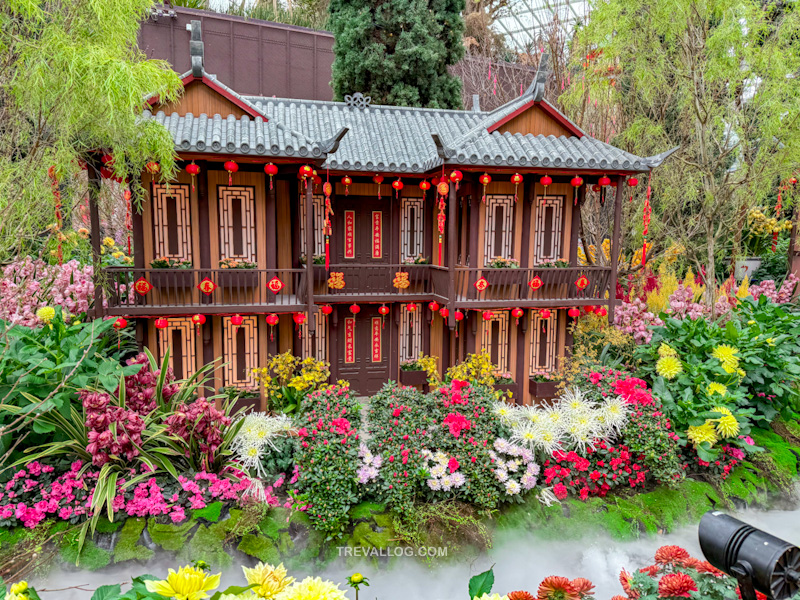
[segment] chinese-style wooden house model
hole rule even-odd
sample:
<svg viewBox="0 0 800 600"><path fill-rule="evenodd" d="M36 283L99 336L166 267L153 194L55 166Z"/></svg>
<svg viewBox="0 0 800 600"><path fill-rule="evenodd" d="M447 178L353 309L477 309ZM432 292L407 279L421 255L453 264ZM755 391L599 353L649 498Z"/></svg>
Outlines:
<svg viewBox="0 0 800 600"><path fill-rule="evenodd" d="M184 75L185 96L168 107L154 98L145 117L160 122L172 133L183 171L168 187L147 171L141 177L149 196L134 219L135 268L106 268L107 314L137 319L138 340L160 356L170 347L173 368L179 377L220 356L225 364L217 373L218 386L257 387L251 368L264 365L269 355L284 351L331 361L332 380L345 379L362 395L400 377L400 364L424 354L439 357L442 370L476 351L488 349L494 362L516 382L511 388L518 402L536 397L533 376L554 371L570 342L567 325L577 310L591 307L613 316L617 272L616 251L610 266L580 266L577 259L580 211L588 186L602 185L614 209L614 248L619 237L621 204L630 178L658 166L666 155L642 159L588 136L542 98L546 73L541 72L522 96L491 112L372 106L359 93L343 103L241 96L204 71L198 21L192 33L193 69ZM165 257L185 268L151 268L151 262ZM520 268L491 268L496 258L517 260ZM539 265L561 259L568 267L546 268ZM223 268L233 263L253 263L253 268Z"/></svg>

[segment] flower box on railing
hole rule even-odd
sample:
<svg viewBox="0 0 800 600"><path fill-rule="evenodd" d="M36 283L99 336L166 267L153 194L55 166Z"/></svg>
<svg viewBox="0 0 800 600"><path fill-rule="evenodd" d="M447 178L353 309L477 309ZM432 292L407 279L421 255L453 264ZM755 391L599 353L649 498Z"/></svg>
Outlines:
<svg viewBox="0 0 800 600"><path fill-rule="evenodd" d="M554 381L538 381L530 378L529 383L529 392L533 397L546 399L553 398L557 395L558 389L558 384Z"/></svg>
<svg viewBox="0 0 800 600"><path fill-rule="evenodd" d="M399 380L402 385L415 386L423 386L427 385L427 373L422 370L403 370L401 369L399 373Z"/></svg>
<svg viewBox="0 0 800 600"><path fill-rule="evenodd" d="M169 289L187 289L193 287L194 283L193 271L186 269L165 269L161 270L150 271L150 282L153 286L161 291Z"/></svg>
<svg viewBox="0 0 800 600"><path fill-rule="evenodd" d="M522 285L527 283L526 279L527 271L523 269L515 268L486 268L482 273L484 278L488 281L491 286Z"/></svg>
<svg viewBox="0 0 800 600"><path fill-rule="evenodd" d="M259 284L259 272L247 269L228 269L217 273L218 282L216 282L222 289L251 288L256 288Z"/></svg>
<svg viewBox="0 0 800 600"><path fill-rule="evenodd" d="M511 394L510 395L513 400L519 399L519 385L516 383L504 383L502 384L494 384L494 389L507 395Z"/></svg>

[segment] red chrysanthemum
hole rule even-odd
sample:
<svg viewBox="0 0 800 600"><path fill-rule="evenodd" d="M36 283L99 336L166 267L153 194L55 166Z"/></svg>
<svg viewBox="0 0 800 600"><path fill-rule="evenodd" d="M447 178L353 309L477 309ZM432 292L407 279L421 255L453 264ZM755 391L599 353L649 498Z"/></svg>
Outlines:
<svg viewBox="0 0 800 600"><path fill-rule="evenodd" d="M514 591L507 594L508 600L535 600L534 596L530 593L526 591L520 591Z"/></svg>
<svg viewBox="0 0 800 600"><path fill-rule="evenodd" d="M684 573L678 572L668 574L662 577L658 585L658 596L661 598L686 598L690 597L690 592L697 591L697 587L695 581L688 575Z"/></svg>
<svg viewBox="0 0 800 600"><path fill-rule="evenodd" d="M667 545L659 548L656 552L655 557L655 561L657 564L672 565L682 565L687 559L691 558L688 552L684 549L675 545Z"/></svg>
<svg viewBox="0 0 800 600"><path fill-rule="evenodd" d="M632 580L632 575L623 569L620 573L619 578L620 583L626 595L631 599L636 599L639 597L639 593L631 588L630 584Z"/></svg>
<svg viewBox="0 0 800 600"><path fill-rule="evenodd" d="M660 571L660 567L657 565L651 565L651 566L640 568L639 572L643 573L651 577L656 577Z"/></svg>
<svg viewBox="0 0 800 600"><path fill-rule="evenodd" d="M541 583L538 589L537 600L581 600L572 585L571 581L567 577L553 576L549 576Z"/></svg>
<svg viewBox="0 0 800 600"><path fill-rule="evenodd" d="M576 578L571 581L571 585L575 591L581 599L588 598L594 595L594 591L595 586L590 580L583 578Z"/></svg>

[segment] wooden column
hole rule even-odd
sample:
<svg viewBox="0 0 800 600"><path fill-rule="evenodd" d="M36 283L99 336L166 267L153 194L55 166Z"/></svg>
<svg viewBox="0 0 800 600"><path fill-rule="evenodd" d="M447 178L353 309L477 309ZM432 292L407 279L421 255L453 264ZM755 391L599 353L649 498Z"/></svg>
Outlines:
<svg viewBox="0 0 800 600"><path fill-rule="evenodd" d="M609 288L609 306L608 313L609 322L613 323L616 303L616 289L618 274L618 260L620 251L621 231L621 219L623 192L623 187L625 180L624 176L616 176L617 183L614 207L614 222L611 249L611 274Z"/></svg>
<svg viewBox="0 0 800 600"><path fill-rule="evenodd" d="M535 187L535 182L531 177L525 180L523 191L523 197L521 201L522 213L521 225L522 229L519 255L520 259L520 268L526 269L530 266L529 262L532 233L531 229ZM515 403L522 404L525 397L528 380L528 374L525 368L525 361L529 353L525 344L528 321L527 311L520 320L520 324L517 329L515 375L515 380L519 388L515 398Z"/></svg>
<svg viewBox="0 0 800 600"><path fill-rule="evenodd" d="M301 242L300 238L299 197L299 191L298 180L294 177L290 177L288 182L290 214L292 225L298 224L298 231L292 231L291 239L292 241L292 268L300 268ZM309 266L313 265L313 246L309 251L306 259Z"/></svg>
<svg viewBox="0 0 800 600"><path fill-rule="evenodd" d="M307 316L308 327L307 335L315 335L314 303L313 266L314 236L313 199L313 186L310 181L305 190L305 221L306 247L307 251L306 264L307 297L308 301Z"/></svg>
<svg viewBox="0 0 800 600"><path fill-rule="evenodd" d="M277 177L273 178L272 186L270 190L269 176L265 180L266 191L265 200L265 225L266 229L265 233L266 247L266 269L277 269Z"/></svg>
<svg viewBox="0 0 800 600"><path fill-rule="evenodd" d="M94 301L94 309L93 314L95 318L100 318L104 315L103 302L103 294L101 282L101 242L102 234L100 228L100 222L98 201L100 193L101 180L100 169L93 159L88 164L88 185L92 254L93 259Z"/></svg>
<svg viewBox="0 0 800 600"><path fill-rule="evenodd" d="M446 259L448 270L448 298L449 314L447 320L447 326L452 330L455 326L455 272L457 248L457 223L458 199L455 185L451 183L449 189L449 194L447 212L448 227L447 236L447 259Z"/></svg>
<svg viewBox="0 0 800 600"><path fill-rule="evenodd" d="M584 183L577 191L578 195L578 200L576 204L573 200L569 250L570 258L570 266L578 266L578 249L579 235L581 223L581 213L582 207L585 201L587 184ZM617 188L620 189L620 184Z"/></svg>
<svg viewBox="0 0 800 600"><path fill-rule="evenodd" d="M197 194L199 230L198 234L201 240L207 240L211 239L210 223L210 212L212 209L212 201L209 197L208 174L208 165L207 161L197 161L198 166L200 166L200 173L197 179ZM209 243L200 243L199 266L202 269L210 269L216 267L211 262L211 248Z"/></svg>
<svg viewBox="0 0 800 600"><path fill-rule="evenodd" d="M476 174L473 179L473 188L474 192L471 196L468 231L469 231L468 252L468 260L467 267L476 268L480 265L477 264L479 252L478 246L480 237L479 227L480 221L480 209L482 194L482 186L479 181L480 175Z"/></svg>
<svg viewBox="0 0 800 600"><path fill-rule="evenodd" d="M401 228L401 208L403 195L401 189L397 194L392 188L392 196L390 202L390 242L389 259L392 264L400 264Z"/></svg>

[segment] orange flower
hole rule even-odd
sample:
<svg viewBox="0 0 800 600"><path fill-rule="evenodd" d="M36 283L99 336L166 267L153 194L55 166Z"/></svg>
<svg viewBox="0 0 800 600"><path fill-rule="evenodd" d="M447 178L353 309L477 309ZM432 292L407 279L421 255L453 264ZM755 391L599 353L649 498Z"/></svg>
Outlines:
<svg viewBox="0 0 800 600"><path fill-rule="evenodd" d="M697 591L697 587L695 581L688 575L684 573L678 572L664 575L661 579L658 585L658 596L661 598L679 598L683 597L687 598L691 597L690 592Z"/></svg>
<svg viewBox="0 0 800 600"><path fill-rule="evenodd" d="M549 576L541 583L538 589L537 600L580 600L580 597L572 585L569 579L565 577L555 576Z"/></svg>
<svg viewBox="0 0 800 600"><path fill-rule="evenodd" d="M646 574L651 577L657 576L661 568L657 565L651 565L651 566L640 568L639 572Z"/></svg>
<svg viewBox="0 0 800 600"><path fill-rule="evenodd" d="M535 600L533 595L526 591L514 591L507 594L508 600Z"/></svg>
<svg viewBox="0 0 800 600"><path fill-rule="evenodd" d="M634 600L639 598L639 593L631 588L630 584L632 580L632 575L623 569L620 573L619 578L620 583L625 593L629 598Z"/></svg>
<svg viewBox="0 0 800 600"><path fill-rule="evenodd" d="M587 598L594 595L594 584L590 580L583 578L577 578L572 580L571 584L580 598L582 599Z"/></svg>
<svg viewBox="0 0 800 600"><path fill-rule="evenodd" d="M683 565L686 560L691 558L688 552L684 549L675 545L667 545L659 548L656 552L655 557L655 561L657 564L668 565Z"/></svg>

